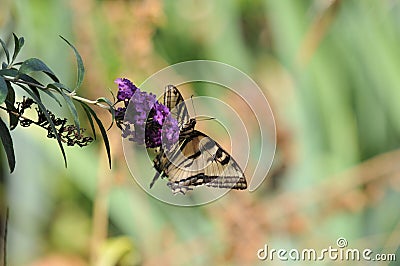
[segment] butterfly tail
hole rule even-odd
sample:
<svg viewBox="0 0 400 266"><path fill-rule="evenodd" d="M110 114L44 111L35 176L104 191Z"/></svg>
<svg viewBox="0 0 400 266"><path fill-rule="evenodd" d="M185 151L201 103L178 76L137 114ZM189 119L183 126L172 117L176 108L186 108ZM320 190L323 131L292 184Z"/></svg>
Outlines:
<svg viewBox="0 0 400 266"><path fill-rule="evenodd" d="M151 189L157 179L158 179L160 175L161 174L157 171L151 183L150 184L150 189Z"/></svg>

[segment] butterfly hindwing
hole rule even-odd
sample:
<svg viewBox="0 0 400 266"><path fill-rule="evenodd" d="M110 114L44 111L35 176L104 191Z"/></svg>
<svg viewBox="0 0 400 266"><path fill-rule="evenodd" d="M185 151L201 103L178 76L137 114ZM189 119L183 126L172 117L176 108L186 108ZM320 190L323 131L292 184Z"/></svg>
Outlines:
<svg viewBox="0 0 400 266"><path fill-rule="evenodd" d="M186 190L192 190L193 187L203 185L220 188L247 189L247 183L243 172L234 159L217 143L214 140L203 133L194 129L195 119L190 119L187 109L182 96L176 87L169 85L166 89L164 96L164 103L175 117L180 125L180 132L179 141L169 150L165 150L161 148L154 161L154 166L157 172L150 186L151 187L160 175L169 179L168 185L174 194L179 193L185 194Z"/></svg>
<svg viewBox="0 0 400 266"><path fill-rule="evenodd" d="M211 187L224 188L245 189L247 186L244 174L234 159L216 142L206 135L198 131L194 130L189 136L184 139L177 153L176 150L173 158L172 156L172 161L164 170L165 174L169 176L169 187L174 188L204 185Z"/></svg>

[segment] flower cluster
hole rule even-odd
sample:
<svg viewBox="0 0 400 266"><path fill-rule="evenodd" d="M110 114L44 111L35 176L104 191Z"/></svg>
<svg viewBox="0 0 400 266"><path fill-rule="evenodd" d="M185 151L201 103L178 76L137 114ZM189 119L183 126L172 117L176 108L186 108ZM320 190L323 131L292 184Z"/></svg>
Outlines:
<svg viewBox="0 0 400 266"><path fill-rule="evenodd" d="M118 102L123 102L125 107L120 107L115 110L115 115L117 123L122 130L123 134L123 137L140 144L145 144L146 148L154 148L159 147L164 144L163 148L170 149L174 143L176 143L179 137L179 129L177 120L170 115L170 109L157 101L156 95L142 91L133 84L130 80L120 78L115 80L115 82L119 88L117 96Z"/></svg>
<svg viewBox="0 0 400 266"><path fill-rule="evenodd" d="M175 119L170 115L168 116L167 116L163 122L162 128L163 130L161 134L161 139L165 146L163 148L170 150L172 146L179 138L179 130L178 121Z"/></svg>
<svg viewBox="0 0 400 266"><path fill-rule="evenodd" d="M115 80L115 83L118 84L118 90L117 97L118 101L125 101L123 102L129 101L129 100L138 89L130 80L123 78L119 78Z"/></svg>
<svg viewBox="0 0 400 266"><path fill-rule="evenodd" d="M11 111L12 115L18 119L19 124L23 127L28 127L33 124L43 128L43 129L47 130L47 138L56 138L56 134L60 137L61 141L65 143L69 146L73 146L76 145L82 147L86 146L92 142L93 138L88 136L84 136L83 133L86 130L83 128L78 129L75 125L71 125L67 124L67 118L61 118L55 116L50 110L46 110L55 128L55 133L53 130L49 122L46 118L45 114L37 107L34 108L37 114L37 120L35 120L25 117L24 114L27 109L31 109L36 104L33 99L24 97L21 102L16 102L16 108Z"/></svg>

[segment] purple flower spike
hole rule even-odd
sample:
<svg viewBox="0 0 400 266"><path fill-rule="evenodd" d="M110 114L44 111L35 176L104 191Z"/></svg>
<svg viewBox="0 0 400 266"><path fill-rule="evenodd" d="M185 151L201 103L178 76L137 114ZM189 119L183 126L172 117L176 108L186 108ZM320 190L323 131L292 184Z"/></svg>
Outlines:
<svg viewBox="0 0 400 266"><path fill-rule="evenodd" d="M117 85L118 84L119 89L117 95L118 102L119 101L125 101L129 100L138 89L130 80L123 78L119 78L114 81Z"/></svg>
<svg viewBox="0 0 400 266"><path fill-rule="evenodd" d="M126 107L118 107L115 111L115 116L117 120L123 120L124 118L124 116L126 111Z"/></svg>
<svg viewBox="0 0 400 266"><path fill-rule="evenodd" d="M162 130L162 142L163 142L165 146L164 148L168 150L178 141L179 137L179 129L177 120L175 119L170 115L168 115L165 119Z"/></svg>
<svg viewBox="0 0 400 266"><path fill-rule="evenodd" d="M119 88L117 96L118 101L123 101L125 106L115 109L116 119L123 131L123 137L140 144L145 144L147 148L152 148L161 147L162 143L164 148L169 150L179 139L179 128L177 120L172 117L168 108L156 100L156 95L149 93L140 91L129 79L119 78L115 80ZM121 123L123 119L125 122Z"/></svg>

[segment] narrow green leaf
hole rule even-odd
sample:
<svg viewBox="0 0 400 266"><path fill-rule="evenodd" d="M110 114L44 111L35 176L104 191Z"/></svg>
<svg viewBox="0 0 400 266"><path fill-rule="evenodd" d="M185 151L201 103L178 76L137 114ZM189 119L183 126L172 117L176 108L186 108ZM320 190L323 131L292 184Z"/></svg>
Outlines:
<svg viewBox="0 0 400 266"><path fill-rule="evenodd" d="M38 90L35 86L29 85L28 86L37 97L40 101L41 99L40 94Z"/></svg>
<svg viewBox="0 0 400 266"><path fill-rule="evenodd" d="M11 63L10 62L10 56L9 52L5 43L1 38L0 41L0 42L4 51L6 56L7 64Z"/></svg>
<svg viewBox="0 0 400 266"><path fill-rule="evenodd" d="M9 112L9 116L10 130L11 130L15 129L18 124L19 119L18 116L12 113L10 113L12 112L16 113L19 111L15 108L14 103L15 105L15 93L14 89L11 85L10 82L7 82L8 92L7 97L5 103L8 110L11 111L11 112Z"/></svg>
<svg viewBox="0 0 400 266"><path fill-rule="evenodd" d="M53 93L47 89L43 89L43 84L42 84L38 81L30 76L25 74L20 74L19 78L24 81L31 83L33 85L29 85L29 86L34 93L40 98L40 96L39 92L37 88L39 88L45 93L48 95L58 103L60 107L62 106L61 102L57 99ZM55 89L59 90L57 87L52 87ZM48 85L47 88L49 87Z"/></svg>
<svg viewBox="0 0 400 266"><path fill-rule="evenodd" d="M6 125L0 117L0 138L5 151L7 156L9 168L11 173L14 171L15 167L15 157L12 139L9 130Z"/></svg>
<svg viewBox="0 0 400 266"><path fill-rule="evenodd" d="M3 77L1 75L0 78L0 104L4 103L5 100L7 96L8 92L7 84Z"/></svg>
<svg viewBox="0 0 400 266"><path fill-rule="evenodd" d="M105 103L109 106L112 107L113 105L113 104L108 98L104 97L101 97L95 100L100 103Z"/></svg>
<svg viewBox="0 0 400 266"><path fill-rule="evenodd" d="M53 81L58 82L59 82L59 80L53 72L44 62L39 59L35 58L32 58L25 60L20 67L19 72L19 73L24 74L28 74L34 72L42 72L49 76Z"/></svg>
<svg viewBox="0 0 400 266"><path fill-rule="evenodd" d="M14 45L14 50L12 58L12 62L10 63L14 62L14 61L20 50L18 37L13 33Z"/></svg>
<svg viewBox="0 0 400 266"><path fill-rule="evenodd" d="M115 111L113 107L113 103L107 98L103 97L101 97L96 100L99 103L106 103L109 107L108 111L109 111L112 116L112 120L111 124L107 130L108 130L112 127L115 120Z"/></svg>
<svg viewBox="0 0 400 266"><path fill-rule="evenodd" d="M32 85L41 88L39 87L43 87L43 84L38 81L32 77L28 75L24 74L20 74L20 72L18 78L24 81L31 83Z"/></svg>
<svg viewBox="0 0 400 266"><path fill-rule="evenodd" d="M75 91L80 87L83 81L85 71L83 61L79 53L75 47L66 39L62 36L60 36L73 50L74 51L77 62L77 80L76 84Z"/></svg>
<svg viewBox="0 0 400 266"><path fill-rule="evenodd" d="M46 119L49 123L52 131L56 137L57 141L59 146L64 160L65 166L66 168L67 166L67 161L65 151L60 137L57 133L57 130L47 111L47 110L39 98L30 90L24 86L20 84L16 84L19 86L29 94L35 101L39 108L43 113L45 115Z"/></svg>
<svg viewBox="0 0 400 266"><path fill-rule="evenodd" d="M73 117L75 126L77 127L78 133L80 133L80 123L77 111L75 106L72 100L69 96L64 93L61 93Z"/></svg>
<svg viewBox="0 0 400 266"><path fill-rule="evenodd" d="M24 39L23 37L19 38L13 33L14 43L14 52L13 54L11 63L13 63L15 60L21 49L24 44Z"/></svg>
<svg viewBox="0 0 400 266"><path fill-rule="evenodd" d="M113 98L113 102L115 103L116 102L116 98L112 90L110 88L109 91Z"/></svg>
<svg viewBox="0 0 400 266"><path fill-rule="evenodd" d="M54 89L60 94L61 94L67 104L68 107L73 117L75 126L76 126L79 134L80 131L80 124L78 114L75 106L71 98L61 90L58 86L62 85L64 88L64 85L60 83L52 83L54 84L49 84L48 87L50 87Z"/></svg>
<svg viewBox="0 0 400 266"><path fill-rule="evenodd" d="M70 93L73 91L70 89L70 88L63 84L58 82L54 82L56 83L51 84L57 87Z"/></svg>
<svg viewBox="0 0 400 266"><path fill-rule="evenodd" d="M21 50L24 44L24 37L20 37L18 40L19 44L20 51Z"/></svg>
<svg viewBox="0 0 400 266"><path fill-rule="evenodd" d="M1 69L0 71L0 75L2 76L6 76L14 78L18 76L19 73L17 69L13 68L9 68L11 69Z"/></svg>
<svg viewBox="0 0 400 266"><path fill-rule="evenodd" d="M93 136L95 140L97 139L96 135L96 131L94 125L92 117L89 111L85 108L82 109L85 111L85 112L89 121L91 128ZM80 103L82 104L81 101ZM83 105L82 106L83 108Z"/></svg>
<svg viewBox="0 0 400 266"><path fill-rule="evenodd" d="M58 98L50 91L48 90L43 90L44 94L45 93L57 102L60 107L62 107L62 105Z"/></svg>
<svg viewBox="0 0 400 266"><path fill-rule="evenodd" d="M110 147L108 137L105 129L101 121L97 116L95 112L86 104L82 102L80 102L84 109L85 109L92 115L96 122L100 130L105 146L108 158L109 166L111 170L111 160Z"/></svg>

